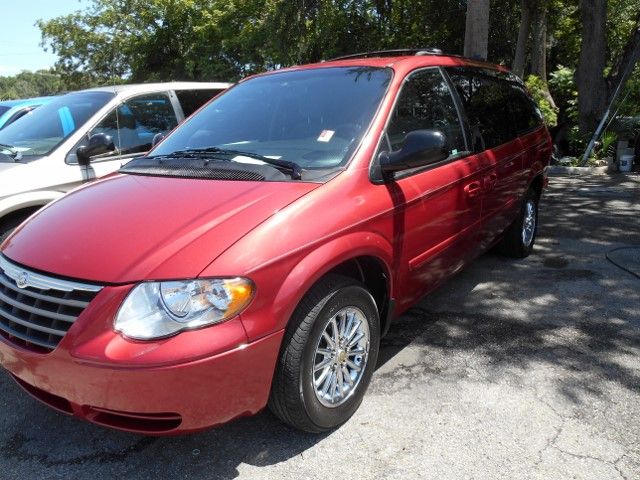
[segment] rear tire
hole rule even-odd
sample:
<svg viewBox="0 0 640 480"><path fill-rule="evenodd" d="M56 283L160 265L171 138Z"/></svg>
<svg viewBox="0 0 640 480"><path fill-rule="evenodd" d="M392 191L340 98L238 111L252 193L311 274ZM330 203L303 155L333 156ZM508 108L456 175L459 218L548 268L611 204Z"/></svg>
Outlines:
<svg viewBox="0 0 640 480"><path fill-rule="evenodd" d="M503 237L496 247L497 251L503 255L513 258L524 258L531 254L536 238L538 222L538 206L539 196L534 190L529 189L526 194L519 212L518 216L503 234Z"/></svg>
<svg viewBox="0 0 640 480"><path fill-rule="evenodd" d="M294 313L286 330L272 386L269 402L269 409L284 422L300 430L317 433L333 429L348 420L359 407L376 365L380 335L379 315L374 299L364 286L350 278L331 274L319 280L303 298Z"/></svg>

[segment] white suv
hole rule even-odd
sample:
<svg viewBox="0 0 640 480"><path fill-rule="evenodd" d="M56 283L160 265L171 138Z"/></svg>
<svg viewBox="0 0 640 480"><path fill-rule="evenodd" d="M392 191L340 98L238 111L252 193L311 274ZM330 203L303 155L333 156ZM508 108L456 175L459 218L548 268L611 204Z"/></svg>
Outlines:
<svg viewBox="0 0 640 480"><path fill-rule="evenodd" d="M103 87L75 92L60 97L34 111L0 131L0 243L18 225L36 210L77 186L115 171L124 163L147 152L154 142L209 100L228 87L228 83L181 82Z"/></svg>

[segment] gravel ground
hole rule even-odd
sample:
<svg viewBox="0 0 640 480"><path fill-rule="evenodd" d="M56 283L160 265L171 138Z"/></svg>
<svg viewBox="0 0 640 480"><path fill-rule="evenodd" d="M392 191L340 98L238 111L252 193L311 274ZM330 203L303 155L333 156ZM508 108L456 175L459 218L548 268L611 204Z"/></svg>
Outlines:
<svg viewBox="0 0 640 480"><path fill-rule="evenodd" d="M554 177L541 205L541 226L535 255L519 262L487 254L399 319L382 343L380 363L362 407L348 423L334 432L320 436L301 434L282 425L267 412L201 434L172 438L148 438L106 430L56 413L24 395L5 374L0 375L0 477L4 479L53 478L207 479L226 478L278 479L323 478L545 479L640 479L640 280L608 263L604 255L615 247L640 244L640 176ZM612 258L640 272L638 250L612 252Z"/></svg>

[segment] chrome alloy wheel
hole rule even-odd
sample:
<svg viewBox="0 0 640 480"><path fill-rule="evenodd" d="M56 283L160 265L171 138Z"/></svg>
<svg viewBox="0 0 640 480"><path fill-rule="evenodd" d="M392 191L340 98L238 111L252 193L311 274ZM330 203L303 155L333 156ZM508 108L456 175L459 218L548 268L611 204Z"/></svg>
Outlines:
<svg viewBox="0 0 640 480"><path fill-rule="evenodd" d="M364 314L360 309L353 307L344 307L329 319L316 346L312 375L314 391L319 402L325 407L334 408L344 403L353 393L357 387L364 373L368 358L370 342L369 324Z"/></svg>
<svg viewBox="0 0 640 480"><path fill-rule="evenodd" d="M525 247L529 247L533 240L536 228L536 207L535 202L530 198L525 205L525 213L523 222L522 233L522 241Z"/></svg>

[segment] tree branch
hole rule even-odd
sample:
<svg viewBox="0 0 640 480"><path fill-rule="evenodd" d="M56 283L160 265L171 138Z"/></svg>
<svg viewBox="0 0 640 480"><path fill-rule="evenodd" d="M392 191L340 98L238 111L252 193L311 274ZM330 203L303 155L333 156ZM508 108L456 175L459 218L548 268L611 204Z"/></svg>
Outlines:
<svg viewBox="0 0 640 480"><path fill-rule="evenodd" d="M614 65L606 79L608 90L608 102L611 101L618 85L624 86L632 72L636 64L640 59L640 12L634 29L622 52L622 53Z"/></svg>

